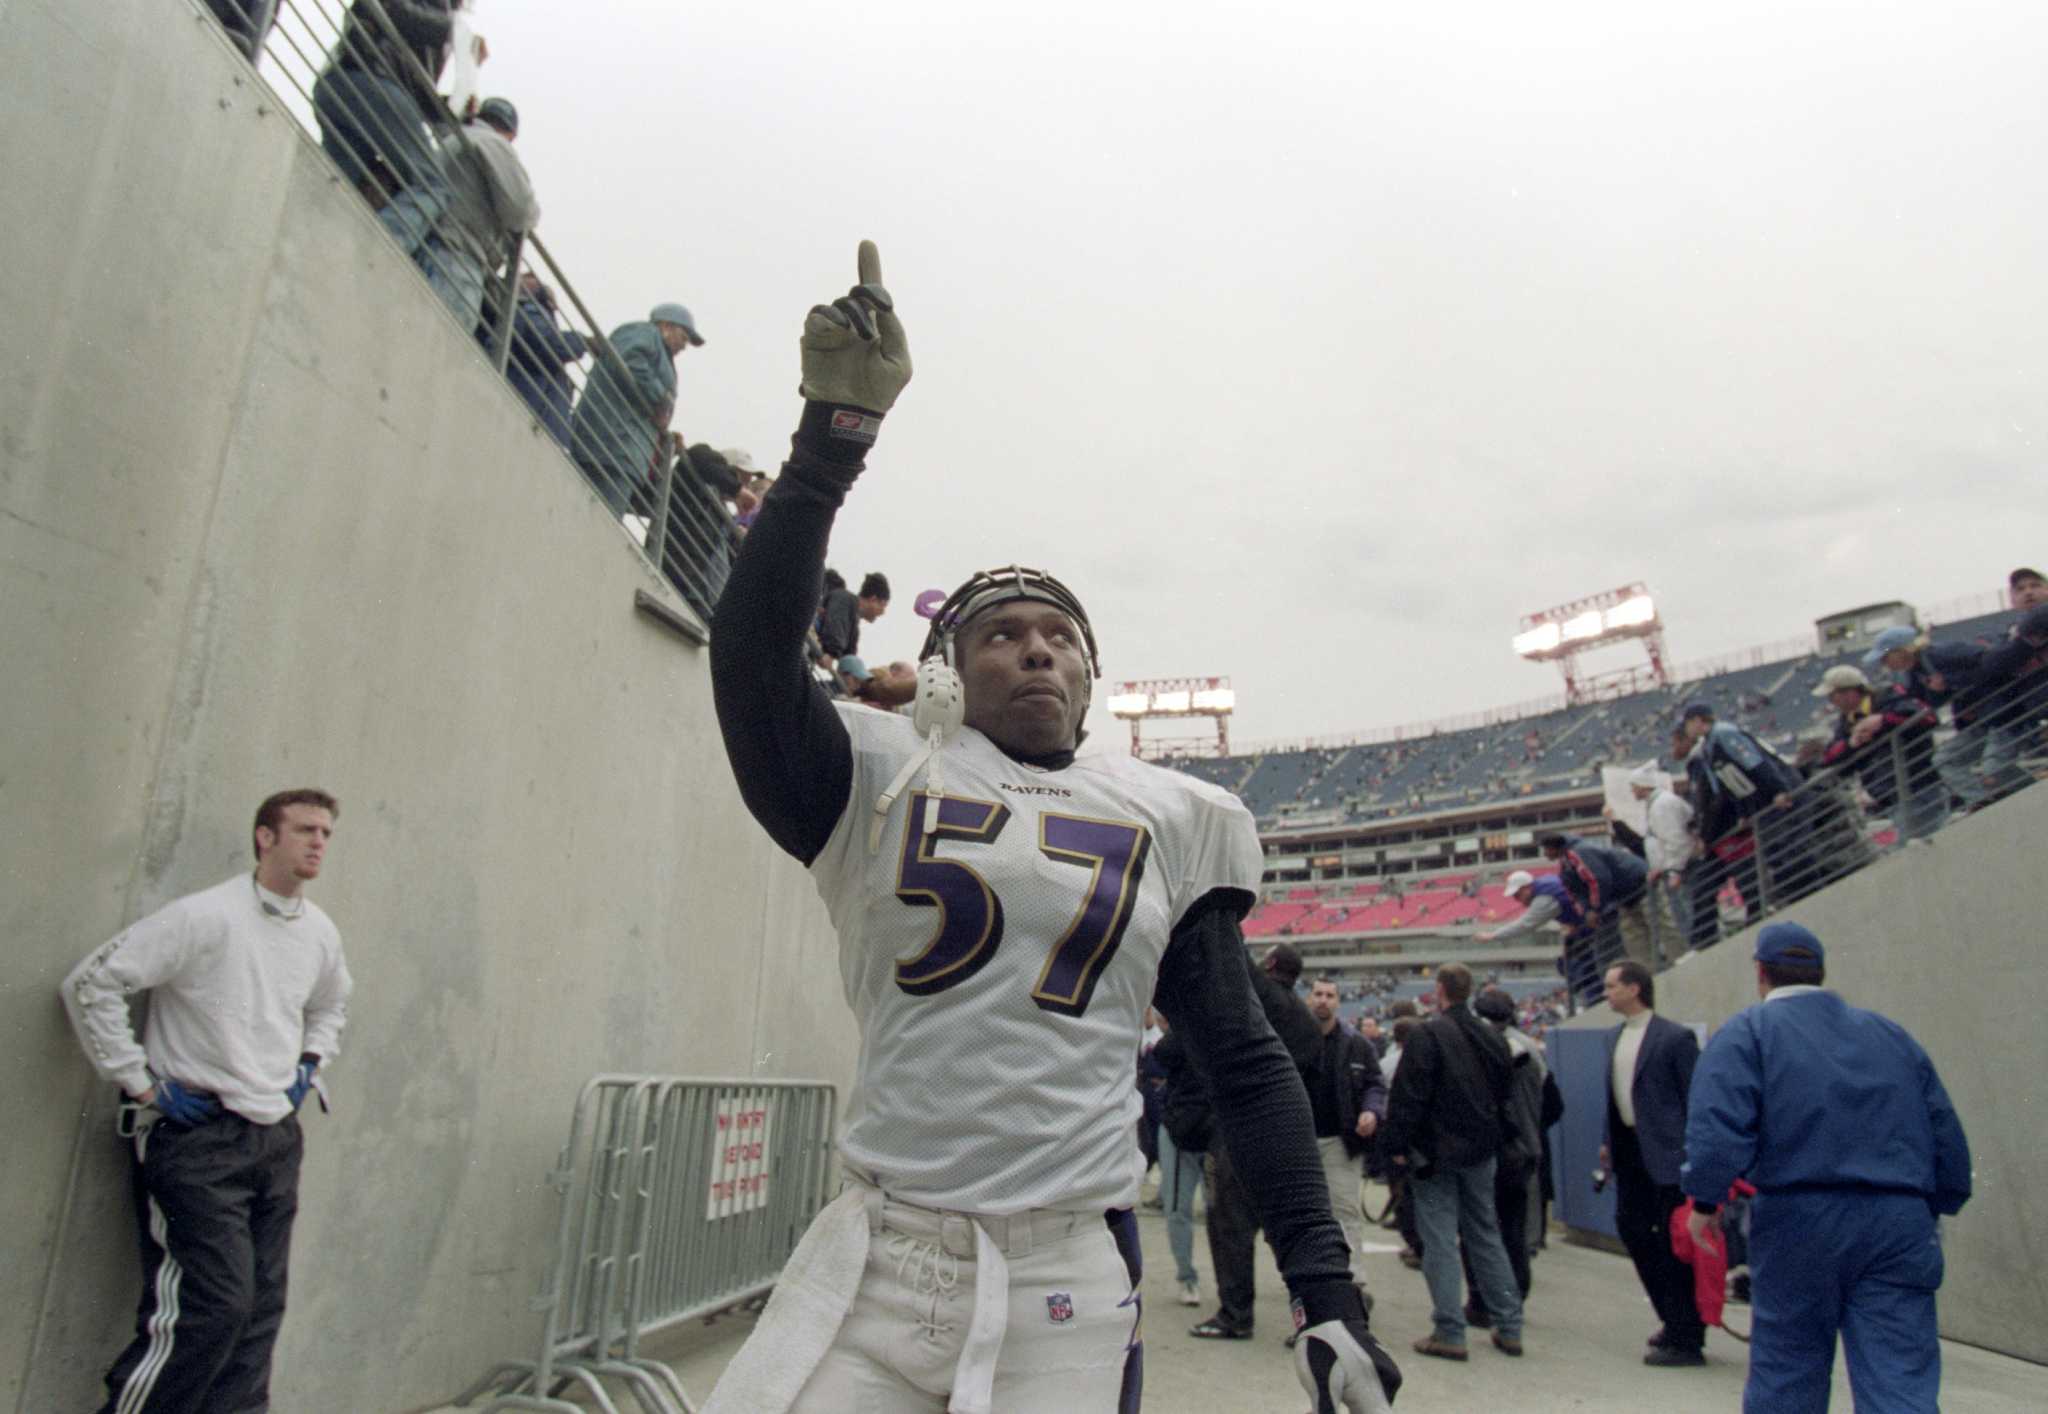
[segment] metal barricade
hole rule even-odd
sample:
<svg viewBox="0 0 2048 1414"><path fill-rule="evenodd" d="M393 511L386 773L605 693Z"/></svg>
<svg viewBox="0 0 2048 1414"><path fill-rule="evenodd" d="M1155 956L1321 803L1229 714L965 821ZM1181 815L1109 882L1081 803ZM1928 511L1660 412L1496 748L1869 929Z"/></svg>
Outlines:
<svg viewBox="0 0 2048 1414"><path fill-rule="evenodd" d="M823 1082L602 1075L585 1084L572 1115L569 1139L547 1181L561 1196L554 1260L533 1307L544 1317L537 1359L502 1362L478 1379L454 1402L464 1406L487 1391L497 1391L485 1410L578 1411L563 1395L577 1387L605 1414L619 1414L605 1381L619 1381L645 1414L688 1414L693 1405L672 1369L640 1353L642 1338L766 1294L813 1217L831 1197L837 1090Z"/></svg>

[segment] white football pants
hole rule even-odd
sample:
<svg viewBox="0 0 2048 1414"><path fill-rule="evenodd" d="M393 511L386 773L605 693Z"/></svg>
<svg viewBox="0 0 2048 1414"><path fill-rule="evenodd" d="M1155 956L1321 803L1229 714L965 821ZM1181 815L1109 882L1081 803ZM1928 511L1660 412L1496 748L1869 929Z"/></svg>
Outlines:
<svg viewBox="0 0 2048 1414"><path fill-rule="evenodd" d="M1136 1409L1142 1365L1137 1229L1128 1209L1109 1215L1041 1210L1008 1218L971 1218L884 1200L855 1301L829 1349L791 1407L791 1414L945 1414L976 1307L976 1226L1008 1259L1007 1316L994 1369L993 1408L1005 1414L1113 1414Z"/></svg>

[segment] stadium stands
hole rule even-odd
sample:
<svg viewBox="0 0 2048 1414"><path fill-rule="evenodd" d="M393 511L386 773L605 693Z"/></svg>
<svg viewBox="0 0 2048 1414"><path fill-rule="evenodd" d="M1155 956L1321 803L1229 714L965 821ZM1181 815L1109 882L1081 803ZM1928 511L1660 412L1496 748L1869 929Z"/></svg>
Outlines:
<svg viewBox="0 0 2048 1414"><path fill-rule="evenodd" d="M1617 699L1562 708L1508 722L1390 742L1165 762L1238 793L1265 830L1294 810L1340 810L1353 822L1387 819L1448 807L1513 801L1524 796L1597 785L1601 765L1637 763L1664 755L1677 714L1685 702L1703 699L1790 758L1798 731L1825 716L1809 694L1839 655L1811 653L1691 679ZM2015 616L2009 610L1939 626L1931 633L1935 641L1991 640L2003 635Z"/></svg>

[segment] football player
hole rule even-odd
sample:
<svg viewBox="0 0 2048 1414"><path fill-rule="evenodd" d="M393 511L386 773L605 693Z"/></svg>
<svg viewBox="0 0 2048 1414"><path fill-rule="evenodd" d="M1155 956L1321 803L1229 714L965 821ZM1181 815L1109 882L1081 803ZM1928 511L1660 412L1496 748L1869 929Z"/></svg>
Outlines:
<svg viewBox="0 0 2048 1414"><path fill-rule="evenodd" d="M1304 1086L1254 998L1239 921L1255 900L1263 859L1249 813L1220 788L1119 755L1075 755L1099 662L1091 626L1079 599L1048 573L1015 567L973 576L932 617L912 718L831 703L805 672L800 645L819 599L829 530L912 366L873 244L861 243L854 290L809 312L801 339L803 411L790 456L741 548L714 619L710 662L721 729L744 800L774 841L809 868L839 934L842 984L862 1037L842 1141L846 1191L819 1215L788 1264L758 1328L721 1380L709 1410L905 1410L1065 1414L1137 1409L1141 1380L1134 1054L1148 1003L1165 1013L1209 1080L1226 1141L1254 1192L1293 1300L1297 1372L1320 1411L1387 1409L1402 1377L1370 1335L1325 1185Z"/></svg>

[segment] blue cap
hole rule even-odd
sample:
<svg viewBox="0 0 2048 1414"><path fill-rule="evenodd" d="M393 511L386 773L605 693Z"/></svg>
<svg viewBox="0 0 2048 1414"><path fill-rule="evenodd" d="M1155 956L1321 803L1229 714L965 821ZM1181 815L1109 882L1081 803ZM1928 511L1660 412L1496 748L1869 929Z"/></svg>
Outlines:
<svg viewBox="0 0 2048 1414"><path fill-rule="evenodd" d="M1754 959L1759 962L1796 966L1825 966L1825 951L1823 945L1811 931L1800 924L1780 921L1767 924L1761 929L1755 942Z"/></svg>
<svg viewBox="0 0 2048 1414"><path fill-rule="evenodd" d="M1919 631L1911 625L1895 625L1885 629L1878 634L1863 657L1863 664L1866 669L1878 667L1887 653L1912 646L1918 640Z"/></svg>
<svg viewBox="0 0 2048 1414"><path fill-rule="evenodd" d="M667 302L656 305L648 315L650 322L674 324L684 329L691 344L698 347L706 342L697 329L692 314L686 306L675 302Z"/></svg>
<svg viewBox="0 0 2048 1414"><path fill-rule="evenodd" d="M494 96L483 101L477 111L477 117L510 135L516 135L519 128L519 120L517 110L510 100Z"/></svg>
<svg viewBox="0 0 2048 1414"><path fill-rule="evenodd" d="M1686 706L1681 715L1681 722L1700 716L1711 718L1715 717L1716 713L1712 705L1704 701L1695 701Z"/></svg>
<svg viewBox="0 0 2048 1414"><path fill-rule="evenodd" d="M864 682L870 680L873 674L860 657L853 655L846 655L839 658L837 662L838 671L858 681Z"/></svg>

